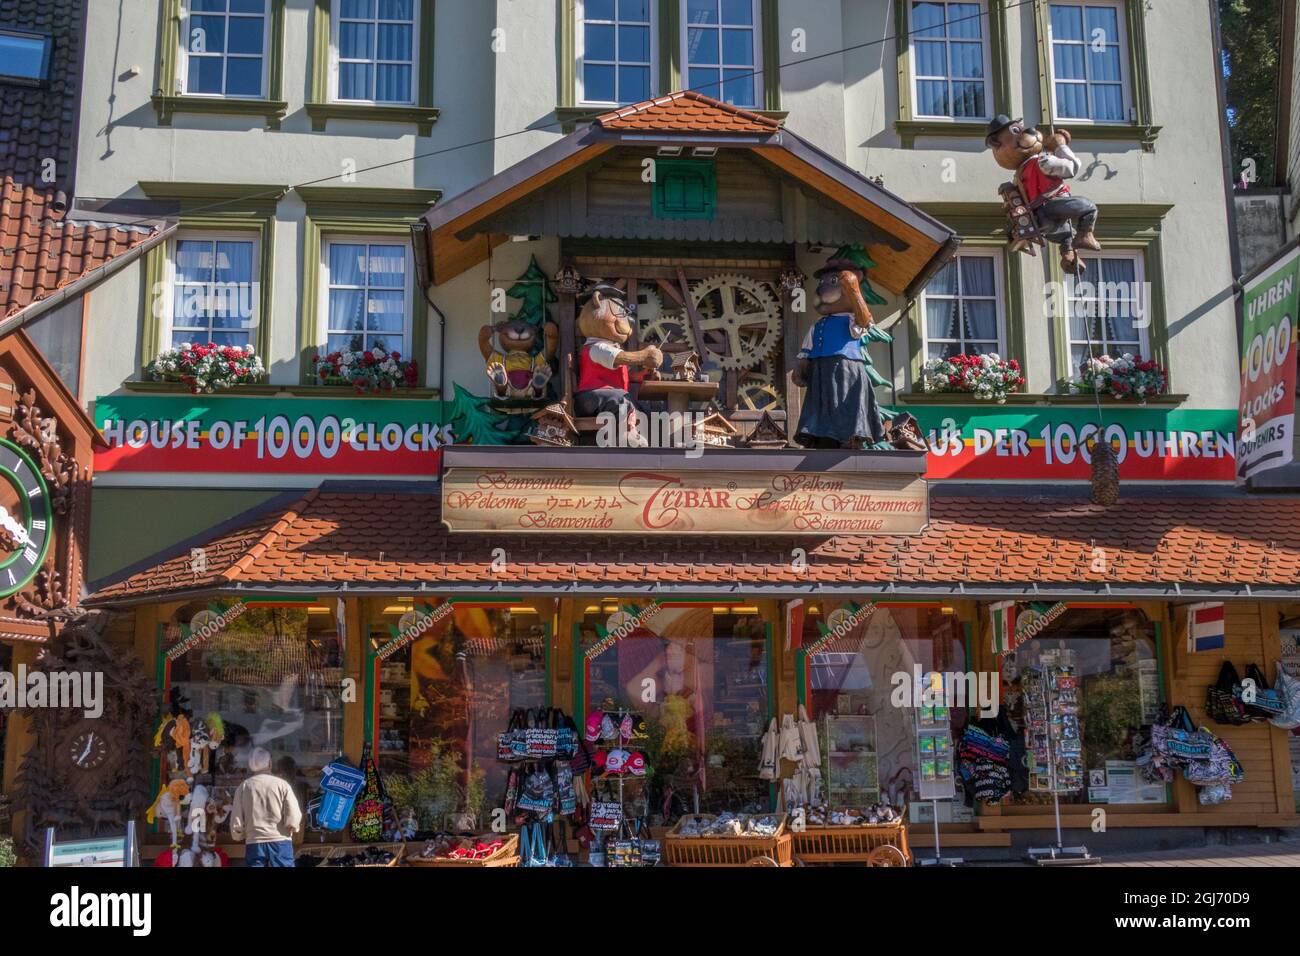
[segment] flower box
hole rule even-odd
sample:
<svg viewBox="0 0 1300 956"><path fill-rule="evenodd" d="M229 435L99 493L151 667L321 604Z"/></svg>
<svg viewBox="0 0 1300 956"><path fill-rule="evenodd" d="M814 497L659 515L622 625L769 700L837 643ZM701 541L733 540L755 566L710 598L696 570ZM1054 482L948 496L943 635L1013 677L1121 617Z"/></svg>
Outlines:
<svg viewBox="0 0 1300 956"><path fill-rule="evenodd" d="M164 350L145 367L144 374L152 380L160 382L174 382L187 385L193 394L211 393L260 380L267 373L261 359L250 346L225 346L212 343L203 344L187 343L175 348Z"/></svg>
<svg viewBox="0 0 1300 956"><path fill-rule="evenodd" d="M994 353L978 355L958 355L943 359L932 359L925 362L922 368L922 386L926 393L967 393L978 399L1004 404L1008 395L1024 388L1026 381L1017 360L1004 360Z"/></svg>
<svg viewBox="0 0 1300 956"><path fill-rule="evenodd" d="M350 386L360 393L391 391L395 389L415 387L418 383L418 364L414 360L402 361L400 353L386 351L378 346L370 350L356 351L345 349L313 357L313 377L317 383L329 386Z"/></svg>
<svg viewBox="0 0 1300 956"><path fill-rule="evenodd" d="M1080 382L1070 383L1076 391L1089 394L1098 393L1120 400L1145 404L1146 400L1165 394L1168 381L1166 371L1154 360L1145 360L1130 353L1125 353L1116 359L1106 355L1085 360L1080 367Z"/></svg>

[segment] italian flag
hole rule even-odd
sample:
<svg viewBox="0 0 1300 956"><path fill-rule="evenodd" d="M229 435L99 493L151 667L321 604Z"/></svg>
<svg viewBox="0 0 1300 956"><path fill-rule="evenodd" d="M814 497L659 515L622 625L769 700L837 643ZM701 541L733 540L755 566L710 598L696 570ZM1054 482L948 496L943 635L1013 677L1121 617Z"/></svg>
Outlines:
<svg viewBox="0 0 1300 956"><path fill-rule="evenodd" d="M994 655L1001 655L1014 649L1015 601L1005 601L992 604L990 608L990 614L992 629L992 648Z"/></svg>

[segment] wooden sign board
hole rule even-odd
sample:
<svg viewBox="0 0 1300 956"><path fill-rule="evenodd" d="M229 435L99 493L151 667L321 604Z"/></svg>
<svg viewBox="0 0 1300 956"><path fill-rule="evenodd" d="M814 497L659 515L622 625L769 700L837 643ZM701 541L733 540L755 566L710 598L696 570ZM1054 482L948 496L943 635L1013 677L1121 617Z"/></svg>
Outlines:
<svg viewBox="0 0 1300 956"><path fill-rule="evenodd" d="M828 473L801 472L614 470L573 470L449 467L442 482L442 518L453 532L527 532L623 534L685 534L806 535L851 534L913 535L922 532L928 521L928 485L914 474L858 472Z"/></svg>

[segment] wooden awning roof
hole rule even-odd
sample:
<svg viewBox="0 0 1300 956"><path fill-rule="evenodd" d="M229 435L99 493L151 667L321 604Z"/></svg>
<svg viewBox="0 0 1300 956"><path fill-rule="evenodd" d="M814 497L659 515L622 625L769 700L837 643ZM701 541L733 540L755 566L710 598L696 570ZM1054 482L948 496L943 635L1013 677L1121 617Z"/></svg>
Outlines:
<svg viewBox="0 0 1300 956"><path fill-rule="evenodd" d="M895 294L912 297L951 255L959 242L952 230L767 117L731 106L690 90L609 112L495 176L427 212L420 232L427 240L429 275L439 285L485 260L491 247L507 240L506 224L530 220L521 212L565 177L632 151L656 155L660 146L681 147L685 156L695 147L716 147L720 155L734 150L750 157L771 175L791 186L778 221L759 222L756 229L769 241L804 242L863 241L878 267L872 273L872 282ZM690 223L683 232L662 235L642 223L628 226L624 238L718 239L720 235L741 237L729 223L709 231L709 224ZM595 222L594 216L586 235L611 237L609 218ZM539 211L533 221L549 222L554 219ZM544 234L578 235L553 229ZM807 216L804 211L814 206L819 215Z"/></svg>

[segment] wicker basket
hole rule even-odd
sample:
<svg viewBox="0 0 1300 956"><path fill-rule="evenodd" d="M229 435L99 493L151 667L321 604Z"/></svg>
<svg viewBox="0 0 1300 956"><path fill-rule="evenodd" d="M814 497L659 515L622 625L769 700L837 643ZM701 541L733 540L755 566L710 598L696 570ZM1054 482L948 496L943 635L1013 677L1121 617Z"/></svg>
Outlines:
<svg viewBox="0 0 1300 956"><path fill-rule="evenodd" d="M787 831L784 816L773 837L734 836L730 837L682 836L679 831L687 817L683 817L664 837L662 849L662 862L668 866L691 867L730 867L756 865L765 857L775 861L779 867L793 867L792 835ZM713 820L714 815L700 814L699 818Z"/></svg>
<svg viewBox="0 0 1300 956"><path fill-rule="evenodd" d="M389 851L393 854L393 858L390 862L383 864L358 864L355 868L386 868L399 866L402 861L406 844L400 842L396 843L352 844L335 845L320 866L329 867L340 866L336 861L345 856L359 852L373 846Z"/></svg>
<svg viewBox="0 0 1300 956"><path fill-rule="evenodd" d="M896 847L902 854L908 866L912 865L912 855L907 843L907 828L905 822L901 820L894 823L845 826L810 826L793 834L793 852L803 863L873 863L881 860L886 854L877 854L875 861L869 860L873 851L886 846Z"/></svg>
<svg viewBox="0 0 1300 956"><path fill-rule="evenodd" d="M477 859L459 858L428 858L412 855L405 858L405 865L417 867L517 867L521 865L518 834L509 834L500 848L487 857ZM488 842L497 837L496 833L486 837L470 838L476 841Z"/></svg>

